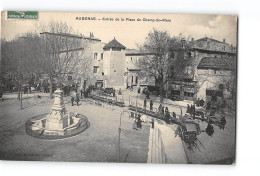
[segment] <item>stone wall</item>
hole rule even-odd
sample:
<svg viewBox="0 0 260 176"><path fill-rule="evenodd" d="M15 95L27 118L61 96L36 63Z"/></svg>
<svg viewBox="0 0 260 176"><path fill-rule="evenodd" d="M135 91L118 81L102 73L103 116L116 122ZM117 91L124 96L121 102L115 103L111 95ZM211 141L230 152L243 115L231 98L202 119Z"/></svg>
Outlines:
<svg viewBox="0 0 260 176"><path fill-rule="evenodd" d="M154 129L150 128L149 144L149 148L148 155L147 163L158 163L179 164L187 164L187 160L185 152L182 143L181 139L177 136L175 136L175 132L174 132L173 128L176 128L176 126L171 126L171 127L165 124L158 123L156 120Z"/></svg>

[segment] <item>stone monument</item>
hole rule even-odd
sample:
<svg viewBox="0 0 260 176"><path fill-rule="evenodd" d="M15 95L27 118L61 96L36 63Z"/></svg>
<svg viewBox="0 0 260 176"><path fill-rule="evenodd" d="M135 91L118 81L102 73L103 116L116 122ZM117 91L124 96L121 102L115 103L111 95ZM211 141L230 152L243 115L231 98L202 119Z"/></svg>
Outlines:
<svg viewBox="0 0 260 176"><path fill-rule="evenodd" d="M53 104L51 112L46 116L46 123L45 128L46 126L45 132L50 133L56 133L59 135L64 135L65 129L69 124L68 125L69 119L68 121L69 116L68 116L67 112L63 99L63 91L58 88L54 93L55 98L54 99L54 104Z"/></svg>

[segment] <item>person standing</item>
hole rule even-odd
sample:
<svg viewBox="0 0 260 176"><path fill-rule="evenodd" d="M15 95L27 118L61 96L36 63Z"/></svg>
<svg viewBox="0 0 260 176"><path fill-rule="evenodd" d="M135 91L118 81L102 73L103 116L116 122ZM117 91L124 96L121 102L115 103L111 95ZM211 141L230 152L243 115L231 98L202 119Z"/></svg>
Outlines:
<svg viewBox="0 0 260 176"><path fill-rule="evenodd" d="M165 120L166 124L170 124L170 115L169 111L165 111ZM167 110L167 107L166 108Z"/></svg>
<svg viewBox="0 0 260 176"><path fill-rule="evenodd" d="M188 103L187 105L187 109L186 113L190 113L190 107Z"/></svg>
<svg viewBox="0 0 260 176"><path fill-rule="evenodd" d="M151 122L152 126L152 129L154 129L154 119L153 117Z"/></svg>
<svg viewBox="0 0 260 176"><path fill-rule="evenodd" d="M80 97L79 99L79 94L76 94L76 99L77 107L79 105Z"/></svg>
<svg viewBox="0 0 260 176"><path fill-rule="evenodd" d="M174 112L172 112L172 115L171 122L176 123L177 119L176 117L176 113Z"/></svg>
<svg viewBox="0 0 260 176"><path fill-rule="evenodd" d="M164 112L164 106L162 106L162 113L163 117L164 115L165 110Z"/></svg>
<svg viewBox="0 0 260 176"><path fill-rule="evenodd" d="M73 107L74 105L74 98L75 97L71 96L71 103Z"/></svg>
<svg viewBox="0 0 260 176"><path fill-rule="evenodd" d="M146 109L146 105L147 101L145 97L144 102L144 109Z"/></svg>
<svg viewBox="0 0 260 176"><path fill-rule="evenodd" d="M83 90L81 89L80 91L81 95L81 99L83 95Z"/></svg>
<svg viewBox="0 0 260 176"><path fill-rule="evenodd" d="M220 121L220 129L223 129L224 130L226 124L226 120L224 115L223 115Z"/></svg>
<svg viewBox="0 0 260 176"><path fill-rule="evenodd" d="M153 102L154 101L150 100L150 111L154 110L153 109Z"/></svg>
<svg viewBox="0 0 260 176"><path fill-rule="evenodd" d="M166 107L165 110L165 114L168 113L169 113L168 107Z"/></svg>

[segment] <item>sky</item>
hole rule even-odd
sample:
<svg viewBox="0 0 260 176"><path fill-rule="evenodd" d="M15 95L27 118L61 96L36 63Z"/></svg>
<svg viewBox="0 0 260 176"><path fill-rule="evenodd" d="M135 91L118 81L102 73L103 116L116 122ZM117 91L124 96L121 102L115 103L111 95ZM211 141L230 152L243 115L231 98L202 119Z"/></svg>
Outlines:
<svg viewBox="0 0 260 176"><path fill-rule="evenodd" d="M90 32L93 32L94 36L102 40L102 42L107 43L115 38L122 44L128 48L136 48L137 44L142 44L145 40L145 38L149 32L153 30L153 28L160 30L167 30L171 36L176 36L181 33L184 36L197 39L207 36L222 41L226 38L226 42L235 46L237 45L237 16L227 15L201 15L179 14L149 14L127 13L92 13L58 12L39 12L39 20L14 20L6 19L6 12L2 12L2 18L1 23L2 27L1 34L1 38L5 38L7 40L11 40L18 34L22 34L28 32L44 32L38 30L37 26L40 24L48 24L49 21L62 22L66 22L68 26L71 26L75 32L80 33L86 36L89 36ZM167 22L163 21L159 22L145 21L142 19L167 19ZM76 17L89 17L97 19L95 20L76 20ZM103 20L103 18L113 18L115 20L112 21ZM126 18L132 19L136 21L125 20ZM116 17L120 21L115 21ZM138 17L141 21L137 21ZM120 20L124 18L124 22Z"/></svg>

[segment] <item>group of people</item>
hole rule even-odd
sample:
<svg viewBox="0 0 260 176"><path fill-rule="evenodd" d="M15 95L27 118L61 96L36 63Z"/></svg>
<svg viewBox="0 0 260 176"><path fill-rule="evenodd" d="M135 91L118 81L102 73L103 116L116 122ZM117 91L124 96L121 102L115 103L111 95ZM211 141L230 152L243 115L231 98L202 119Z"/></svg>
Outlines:
<svg viewBox="0 0 260 176"><path fill-rule="evenodd" d="M195 110L195 105L190 104L192 105L187 104L187 109L186 113L191 114L189 115L194 115L195 113L195 112L196 108Z"/></svg>
<svg viewBox="0 0 260 176"><path fill-rule="evenodd" d="M195 103L197 107L199 107L202 106L200 107L204 106L205 102L203 99L198 98L196 101L196 103Z"/></svg>
<svg viewBox="0 0 260 176"><path fill-rule="evenodd" d="M150 100L150 111L154 110L153 109L153 102L154 101ZM146 109L147 105L147 98L145 98L144 101L144 109Z"/></svg>
<svg viewBox="0 0 260 176"><path fill-rule="evenodd" d="M166 123L167 124L171 124L169 123L173 120L171 119L176 119L176 113L174 112L172 112L172 117L170 114L168 107L163 108L165 107L161 105L163 104L160 104L158 108L159 118L164 120Z"/></svg>
<svg viewBox="0 0 260 176"><path fill-rule="evenodd" d="M141 114L136 114L135 120L133 124L133 129L137 130L138 128L142 128L142 125Z"/></svg>
<svg viewBox="0 0 260 176"><path fill-rule="evenodd" d="M71 96L71 103L73 107L74 105L74 100L76 103L78 107L80 99L79 94L76 94L76 95L75 99L74 96Z"/></svg>

